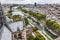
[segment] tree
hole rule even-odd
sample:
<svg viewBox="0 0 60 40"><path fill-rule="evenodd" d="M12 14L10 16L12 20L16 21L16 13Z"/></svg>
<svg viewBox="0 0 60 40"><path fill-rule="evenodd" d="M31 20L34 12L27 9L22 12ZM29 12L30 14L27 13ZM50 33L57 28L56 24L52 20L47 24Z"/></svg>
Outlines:
<svg viewBox="0 0 60 40"><path fill-rule="evenodd" d="M15 15L11 17L13 18L12 19L15 21L20 21L21 20L20 15Z"/></svg>
<svg viewBox="0 0 60 40"><path fill-rule="evenodd" d="M36 27L32 27L32 28L34 32L38 30L38 28Z"/></svg>
<svg viewBox="0 0 60 40"><path fill-rule="evenodd" d="M28 39L29 40L34 40L35 39L31 34Z"/></svg>
<svg viewBox="0 0 60 40"><path fill-rule="evenodd" d="M25 21L25 25L28 25L29 23L29 22L27 18L24 18Z"/></svg>

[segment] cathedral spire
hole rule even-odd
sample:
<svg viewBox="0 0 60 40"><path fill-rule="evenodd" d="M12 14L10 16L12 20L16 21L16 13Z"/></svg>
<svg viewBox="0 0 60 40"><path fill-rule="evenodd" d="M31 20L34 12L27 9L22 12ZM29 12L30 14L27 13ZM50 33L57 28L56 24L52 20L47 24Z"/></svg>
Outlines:
<svg viewBox="0 0 60 40"><path fill-rule="evenodd" d="M17 31L20 31L19 27L17 27Z"/></svg>

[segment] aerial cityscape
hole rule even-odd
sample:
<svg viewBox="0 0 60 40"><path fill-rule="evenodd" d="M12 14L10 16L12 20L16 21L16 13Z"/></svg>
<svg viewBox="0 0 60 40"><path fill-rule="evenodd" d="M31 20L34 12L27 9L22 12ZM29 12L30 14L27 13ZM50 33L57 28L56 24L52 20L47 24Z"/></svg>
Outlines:
<svg viewBox="0 0 60 40"><path fill-rule="evenodd" d="M49 0L50 2L46 2L49 1L47 0L43 2L40 0L35 1L33 0L27 1L29 0L23 1L25 0L20 0L16 1L18 0L12 0L14 1L11 0L10 2L7 0L6 1L2 0L0 2L0 40L60 40L60 2L59 4L60 1L57 0L53 2Z"/></svg>

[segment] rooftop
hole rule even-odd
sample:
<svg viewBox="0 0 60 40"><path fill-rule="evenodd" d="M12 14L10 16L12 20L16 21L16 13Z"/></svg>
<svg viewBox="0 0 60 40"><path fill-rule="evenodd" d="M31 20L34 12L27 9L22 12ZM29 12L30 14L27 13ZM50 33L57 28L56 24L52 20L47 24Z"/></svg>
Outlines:
<svg viewBox="0 0 60 40"><path fill-rule="evenodd" d="M9 32L9 28L8 30L5 26L1 27L4 29L0 31L3 31L0 33L2 33L0 37L1 37L1 40L11 40L11 35L12 37L10 30Z"/></svg>
<svg viewBox="0 0 60 40"><path fill-rule="evenodd" d="M18 27L21 31L23 28L23 21L19 21L17 22L11 23L10 22L9 27L13 32L17 31L17 29Z"/></svg>

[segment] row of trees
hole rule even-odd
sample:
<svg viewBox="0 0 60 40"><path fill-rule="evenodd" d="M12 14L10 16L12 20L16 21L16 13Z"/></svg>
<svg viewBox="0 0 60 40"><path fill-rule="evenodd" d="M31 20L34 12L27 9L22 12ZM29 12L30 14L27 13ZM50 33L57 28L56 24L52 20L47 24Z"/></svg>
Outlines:
<svg viewBox="0 0 60 40"><path fill-rule="evenodd" d="M38 17L36 18L40 20L41 19L45 19L46 15L38 13L31 11L29 11L29 14L35 16L33 17Z"/></svg>
<svg viewBox="0 0 60 40"><path fill-rule="evenodd" d="M45 39L37 30L39 29L36 27L32 27L33 31L34 32L36 37L34 38L33 36L33 40L45 40Z"/></svg>
<svg viewBox="0 0 60 40"><path fill-rule="evenodd" d="M35 34L36 32L36 36L35 40L45 40L45 39L40 33L36 31Z"/></svg>
<svg viewBox="0 0 60 40"><path fill-rule="evenodd" d="M28 11L23 9L21 10L25 13L27 13L35 17L39 20L41 19L45 19L46 17L46 15L44 14L37 13L32 11Z"/></svg>
<svg viewBox="0 0 60 40"><path fill-rule="evenodd" d="M32 28L34 32L38 30L38 28L36 27L32 27Z"/></svg>
<svg viewBox="0 0 60 40"><path fill-rule="evenodd" d="M46 25L49 27L56 28L54 29L60 30L60 25L54 21L53 21L49 19L47 20L46 21Z"/></svg>
<svg viewBox="0 0 60 40"><path fill-rule="evenodd" d="M45 40L45 39L40 33L36 31L35 34L36 32L36 37L32 36L33 35L29 36L28 40Z"/></svg>
<svg viewBox="0 0 60 40"><path fill-rule="evenodd" d="M31 34L28 38L28 40L35 40L34 36L32 35Z"/></svg>
<svg viewBox="0 0 60 40"><path fill-rule="evenodd" d="M24 18L25 21L25 25L28 25L29 23L29 22L27 18Z"/></svg>

